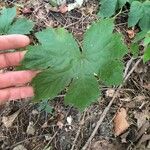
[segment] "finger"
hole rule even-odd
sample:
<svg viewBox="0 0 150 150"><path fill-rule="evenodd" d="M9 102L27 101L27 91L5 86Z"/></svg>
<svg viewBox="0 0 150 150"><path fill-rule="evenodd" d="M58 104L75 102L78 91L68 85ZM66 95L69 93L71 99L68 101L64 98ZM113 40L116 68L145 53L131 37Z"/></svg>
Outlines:
<svg viewBox="0 0 150 150"><path fill-rule="evenodd" d="M37 72L29 71L13 71L15 72L11 72L1 73L0 76L0 89L8 87L17 86L23 85L31 81L33 77L34 78L36 76Z"/></svg>
<svg viewBox="0 0 150 150"><path fill-rule="evenodd" d="M5 103L7 101L20 99L25 98L33 97L34 95L33 88L29 86L25 86L27 87L23 87L9 88L0 90L0 104Z"/></svg>
<svg viewBox="0 0 150 150"><path fill-rule="evenodd" d="M29 38L28 37L24 35L15 34L13 35L8 35L0 36L0 50L6 50L19 48L27 46L30 42Z"/></svg>
<svg viewBox="0 0 150 150"><path fill-rule="evenodd" d="M10 53L0 54L0 68L3 68L11 66L18 66L22 60L25 54L25 50L24 52L16 52Z"/></svg>

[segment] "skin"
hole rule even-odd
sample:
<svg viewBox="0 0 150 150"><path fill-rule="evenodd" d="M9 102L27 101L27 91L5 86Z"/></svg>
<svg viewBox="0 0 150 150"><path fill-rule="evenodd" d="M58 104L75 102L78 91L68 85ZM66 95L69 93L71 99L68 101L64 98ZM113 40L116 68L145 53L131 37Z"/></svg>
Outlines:
<svg viewBox="0 0 150 150"><path fill-rule="evenodd" d="M0 73L0 104L2 104L6 102L7 101L20 99L24 98L33 97L34 95L33 87L25 85L28 83L32 80L32 78L36 76L36 72L28 70L29 71L13 71L4 73ZM5 36L0 36L0 51L5 50L21 48L26 46L29 45L30 41L28 37L24 35L3 35ZM14 52L12 53L0 53L0 69L1 69L12 66L18 66L23 58L25 54L25 52Z"/></svg>

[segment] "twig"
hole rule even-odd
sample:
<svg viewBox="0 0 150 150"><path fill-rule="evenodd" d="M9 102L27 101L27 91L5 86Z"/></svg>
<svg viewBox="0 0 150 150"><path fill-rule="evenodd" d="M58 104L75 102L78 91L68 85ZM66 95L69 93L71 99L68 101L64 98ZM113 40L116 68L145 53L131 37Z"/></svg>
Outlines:
<svg viewBox="0 0 150 150"><path fill-rule="evenodd" d="M123 83L127 82L126 81L132 73L136 68L141 61L142 59L141 57L134 65L127 75L126 76Z"/></svg>
<svg viewBox="0 0 150 150"><path fill-rule="evenodd" d="M48 148L49 146L58 133L59 129L58 131L56 131L50 140L44 148L43 150L49 149Z"/></svg>
<svg viewBox="0 0 150 150"><path fill-rule="evenodd" d="M84 123L85 116L86 114L86 110L85 110L83 115L82 119L81 119L79 124L80 124L75 138L73 142L73 144L71 150L74 150L75 145L80 134L81 129Z"/></svg>
<svg viewBox="0 0 150 150"><path fill-rule="evenodd" d="M107 107L105 108L98 121L97 124L89 138L85 144L82 148L81 150L87 150L88 147L90 143L95 135L97 131L104 119L109 110L115 99L118 94L118 93L123 85L122 83L117 89L115 93L114 94L113 98L112 99L109 103ZM133 72L138 65L141 61L143 59L140 58L135 64L133 67L126 76L123 82L124 84L126 81Z"/></svg>
<svg viewBox="0 0 150 150"><path fill-rule="evenodd" d="M133 57L127 62L126 67L124 72L124 76L125 78L131 65L133 60Z"/></svg>

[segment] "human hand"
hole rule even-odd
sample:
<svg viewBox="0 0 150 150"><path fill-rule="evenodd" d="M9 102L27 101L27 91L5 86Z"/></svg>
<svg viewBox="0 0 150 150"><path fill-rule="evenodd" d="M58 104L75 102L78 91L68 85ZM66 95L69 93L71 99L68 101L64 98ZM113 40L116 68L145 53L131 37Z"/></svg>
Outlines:
<svg viewBox="0 0 150 150"><path fill-rule="evenodd" d="M12 72L0 73L0 104L10 100L14 100L24 98L31 97L34 95L33 88L30 86L25 85L28 83L29 83L36 74L36 72L32 71L10 71ZM28 37L23 35L3 35L5 36L0 36L0 51L5 50L14 49L23 47L27 46L30 42L30 41ZM22 59L23 59L25 52L11 52L13 53L7 52L9 53L0 53L0 69L1 69L12 66L18 66Z"/></svg>

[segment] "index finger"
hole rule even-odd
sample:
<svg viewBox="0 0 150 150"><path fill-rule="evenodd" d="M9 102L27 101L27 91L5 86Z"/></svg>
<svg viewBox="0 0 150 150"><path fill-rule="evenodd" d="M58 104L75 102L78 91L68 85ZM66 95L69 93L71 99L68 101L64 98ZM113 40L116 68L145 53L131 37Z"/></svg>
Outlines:
<svg viewBox="0 0 150 150"><path fill-rule="evenodd" d="M11 35L6 35L0 36L0 50L5 50L14 49L21 48L27 46L30 42L30 40L27 36L18 34L15 34Z"/></svg>

